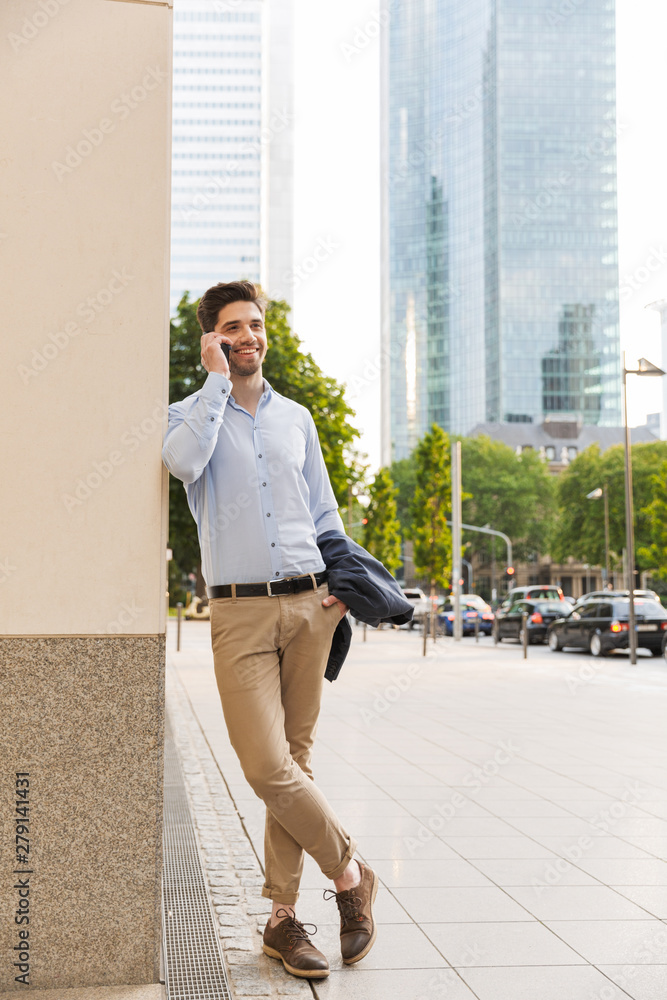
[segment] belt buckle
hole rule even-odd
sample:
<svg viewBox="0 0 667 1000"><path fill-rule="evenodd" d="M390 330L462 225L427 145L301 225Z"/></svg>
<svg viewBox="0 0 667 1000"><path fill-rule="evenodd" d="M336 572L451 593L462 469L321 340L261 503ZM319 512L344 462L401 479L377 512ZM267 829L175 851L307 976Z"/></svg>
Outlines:
<svg viewBox="0 0 667 1000"><path fill-rule="evenodd" d="M267 589L267 594L270 598L275 597L280 595L272 593L272 582L283 582L284 578L280 580L276 581L267 581L266 585Z"/></svg>

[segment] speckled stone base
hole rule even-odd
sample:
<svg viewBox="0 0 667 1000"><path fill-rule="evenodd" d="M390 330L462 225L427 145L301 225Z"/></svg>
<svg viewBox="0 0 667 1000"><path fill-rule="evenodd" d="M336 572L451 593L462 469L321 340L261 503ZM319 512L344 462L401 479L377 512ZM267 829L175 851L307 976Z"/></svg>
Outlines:
<svg viewBox="0 0 667 1000"><path fill-rule="evenodd" d="M0 895L0 991L158 984L159 978L164 702L164 636L102 636L98 637L0 637L0 816L2 872ZM17 802L27 806L29 853L17 861L16 843ZM28 781L27 798L17 794L16 781ZM22 931L28 931L28 963Z"/></svg>

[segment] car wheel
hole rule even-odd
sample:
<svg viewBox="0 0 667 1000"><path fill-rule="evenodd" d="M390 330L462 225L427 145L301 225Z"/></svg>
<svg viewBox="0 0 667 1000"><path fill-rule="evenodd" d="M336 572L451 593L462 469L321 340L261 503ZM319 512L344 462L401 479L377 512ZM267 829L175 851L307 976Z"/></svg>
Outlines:
<svg viewBox="0 0 667 1000"><path fill-rule="evenodd" d="M599 657L606 655L606 651L603 646L600 635L598 633L594 633L589 640L589 650L592 656Z"/></svg>
<svg viewBox="0 0 667 1000"><path fill-rule="evenodd" d="M549 634L548 643L549 649L554 652L556 651L560 651L562 648L560 640L556 632L552 632Z"/></svg>
<svg viewBox="0 0 667 1000"><path fill-rule="evenodd" d="M664 655L662 650L660 649L652 648L651 651L652 656L657 657L663 656Z"/></svg>

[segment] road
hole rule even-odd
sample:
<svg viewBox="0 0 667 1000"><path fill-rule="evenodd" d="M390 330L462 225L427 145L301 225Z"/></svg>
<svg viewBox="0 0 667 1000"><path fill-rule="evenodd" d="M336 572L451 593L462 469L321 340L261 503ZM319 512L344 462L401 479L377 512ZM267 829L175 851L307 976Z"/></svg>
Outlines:
<svg viewBox="0 0 667 1000"><path fill-rule="evenodd" d="M663 660L642 655L634 668L625 653L596 660L587 655L531 646L526 661L518 644L440 638L423 658L420 634L403 630L356 630L352 650L338 680L326 687L315 755L315 778L359 843L359 854L378 871L382 884L378 897L379 936L375 948L359 966L345 968L337 957L337 913L321 896L328 882L308 858L296 915L319 926L315 942L329 956L333 974L315 986L316 997L345 1000L472 1000L664 1000L667 992L667 670ZM262 854L263 805L247 787L226 737L212 671L206 622L184 625L182 652L173 653L174 635L170 632L170 664L183 686L259 858Z"/></svg>

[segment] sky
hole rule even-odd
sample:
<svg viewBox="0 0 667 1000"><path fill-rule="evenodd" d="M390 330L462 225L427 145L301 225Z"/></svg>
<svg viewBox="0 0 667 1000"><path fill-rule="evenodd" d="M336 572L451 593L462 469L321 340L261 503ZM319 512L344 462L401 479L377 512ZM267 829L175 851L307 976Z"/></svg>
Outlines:
<svg viewBox="0 0 667 1000"><path fill-rule="evenodd" d="M376 360L380 351L379 72L378 12L388 6L375 0L294 0L296 24L295 262L303 265L303 278L294 289L293 327L322 369L349 386L347 396L356 412L355 424L362 433L360 445L373 471L380 463L380 382ZM617 86L618 120L619 273L621 289L621 342L630 369L642 355L659 365L662 361L659 314L644 306L667 296L667 200L665 196L664 81L664 39L667 34L667 6L652 0L617 0ZM661 410L661 379L629 378L628 396L629 422L633 425L644 423L647 413ZM317 266L310 260L317 249Z"/></svg>

